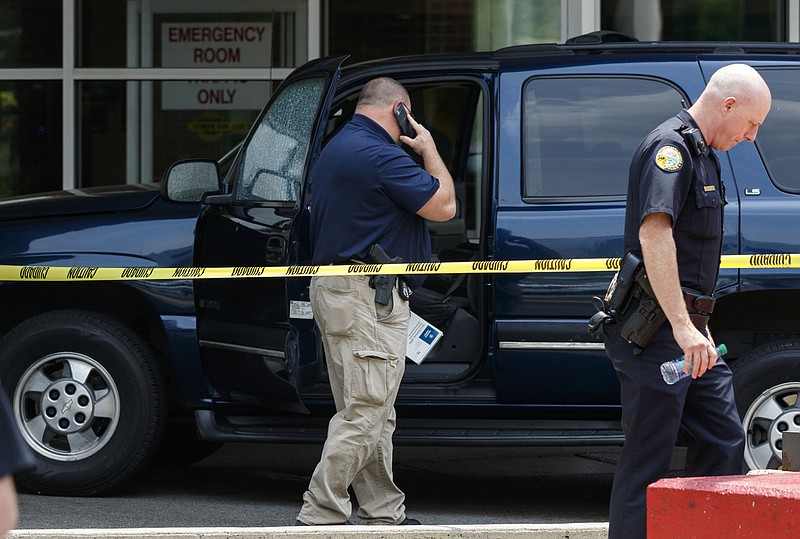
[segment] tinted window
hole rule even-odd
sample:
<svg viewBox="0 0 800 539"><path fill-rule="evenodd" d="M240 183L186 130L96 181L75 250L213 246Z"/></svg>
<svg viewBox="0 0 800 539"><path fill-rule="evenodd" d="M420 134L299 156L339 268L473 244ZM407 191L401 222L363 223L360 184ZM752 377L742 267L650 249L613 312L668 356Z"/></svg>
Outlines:
<svg viewBox="0 0 800 539"><path fill-rule="evenodd" d="M236 200L291 202L297 199L304 170L308 147L325 84L324 78L314 78L298 81L285 88L273 101L265 112L247 145L236 185Z"/></svg>
<svg viewBox="0 0 800 539"><path fill-rule="evenodd" d="M524 179L523 194L530 202L564 198L624 196L627 190L628 169L635 147L648 132L681 109L681 92L661 81L633 78L572 77L531 79L525 87L524 116Z"/></svg>
<svg viewBox="0 0 800 539"><path fill-rule="evenodd" d="M772 180L780 189L791 192L800 193L800 153L797 148L797 134L800 123L800 96L798 89L800 71L794 69L762 70L760 72L770 88L772 96L772 104L771 109L763 125L759 129L756 142L768 167Z"/></svg>

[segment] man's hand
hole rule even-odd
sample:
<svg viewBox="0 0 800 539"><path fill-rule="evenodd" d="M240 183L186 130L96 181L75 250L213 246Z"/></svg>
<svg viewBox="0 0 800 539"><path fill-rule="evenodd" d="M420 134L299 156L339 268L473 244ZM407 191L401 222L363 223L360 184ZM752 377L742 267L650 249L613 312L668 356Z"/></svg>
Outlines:
<svg viewBox="0 0 800 539"><path fill-rule="evenodd" d="M714 366L718 357L713 343L692 325L690 328L673 329L673 334L678 344L683 351L685 360L684 367L685 372L691 372L692 378L697 378L703 375L706 371Z"/></svg>
<svg viewBox="0 0 800 539"><path fill-rule="evenodd" d="M424 127L409 113L407 116L409 122L414 129L417 135L413 139L402 134L399 136L399 141L412 149L416 153L423 157L423 160L432 153L438 156L438 151L432 136L430 132Z"/></svg>

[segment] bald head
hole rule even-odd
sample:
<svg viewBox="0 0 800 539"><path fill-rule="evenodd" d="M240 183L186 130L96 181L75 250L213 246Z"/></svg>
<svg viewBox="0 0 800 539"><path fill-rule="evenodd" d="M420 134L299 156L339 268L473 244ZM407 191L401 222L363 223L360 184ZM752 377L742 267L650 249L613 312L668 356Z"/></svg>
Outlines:
<svg viewBox="0 0 800 539"><path fill-rule="evenodd" d="M771 106L771 93L765 81L755 69L745 64L731 64L721 68L714 73L704 91L689 111L698 124L708 145L715 149L726 151L743 140L754 141L759 127L764 121Z"/></svg>
<svg viewBox="0 0 800 539"><path fill-rule="evenodd" d="M718 99L723 99L731 95L746 104L751 104L756 101L771 101L771 93L766 83L757 71L749 65L743 64L731 64L721 68L714 73L709 81L706 92Z"/></svg>
<svg viewBox="0 0 800 539"><path fill-rule="evenodd" d="M360 94L357 104L357 108L364 107L368 107L381 108L390 107L399 100L407 104L410 100L408 93L402 85L393 79L386 77L381 77L372 80L365 85Z"/></svg>
<svg viewBox="0 0 800 539"><path fill-rule="evenodd" d="M402 103L408 111L412 110L408 92L400 83L388 77L379 77L368 82L363 88L359 96L356 106L355 113L366 116L380 125L395 141L399 141L400 129L394 115L395 108Z"/></svg>

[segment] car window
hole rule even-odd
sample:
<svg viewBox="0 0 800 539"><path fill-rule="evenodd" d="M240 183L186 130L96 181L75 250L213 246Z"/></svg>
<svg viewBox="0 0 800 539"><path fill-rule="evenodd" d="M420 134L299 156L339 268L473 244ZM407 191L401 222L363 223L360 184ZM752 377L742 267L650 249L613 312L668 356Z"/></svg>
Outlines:
<svg viewBox="0 0 800 539"><path fill-rule="evenodd" d="M262 116L244 152L236 182L236 200L249 201L294 202L298 197L312 131L325 86L325 78L317 77L298 81L283 89Z"/></svg>
<svg viewBox="0 0 800 539"><path fill-rule="evenodd" d="M797 131L800 124L800 93L798 95L799 71L795 69L765 69L759 71L770 88L772 96L772 106L764 124L759 129L756 142L767 166L772 180L778 188L788 192L800 193L800 154L797 150Z"/></svg>
<svg viewBox="0 0 800 539"><path fill-rule="evenodd" d="M558 199L624 197L627 187L629 165L636 146L648 132L681 109L683 96L676 88L660 80L633 78L570 77L566 78L535 78L528 81L524 90L523 160L524 164L523 194L527 202L549 202Z"/></svg>

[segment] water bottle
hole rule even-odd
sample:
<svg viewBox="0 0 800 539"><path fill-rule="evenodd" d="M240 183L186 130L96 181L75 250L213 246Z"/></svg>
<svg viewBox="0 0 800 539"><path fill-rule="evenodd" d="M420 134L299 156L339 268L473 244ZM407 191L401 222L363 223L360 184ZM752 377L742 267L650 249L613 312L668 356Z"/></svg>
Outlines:
<svg viewBox="0 0 800 539"><path fill-rule="evenodd" d="M691 375L691 372L684 372L684 356L678 357L680 358L665 362L660 367L661 373L664 380L667 384L671 385L684 378ZM720 344L715 349L719 357L728 353L727 347L724 344Z"/></svg>

